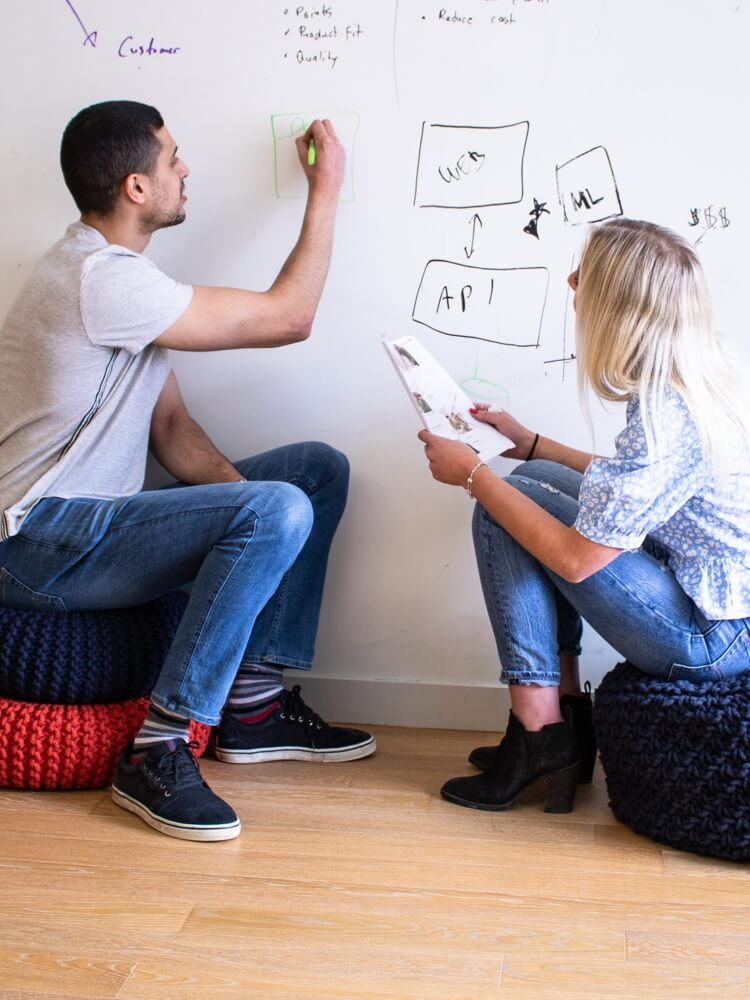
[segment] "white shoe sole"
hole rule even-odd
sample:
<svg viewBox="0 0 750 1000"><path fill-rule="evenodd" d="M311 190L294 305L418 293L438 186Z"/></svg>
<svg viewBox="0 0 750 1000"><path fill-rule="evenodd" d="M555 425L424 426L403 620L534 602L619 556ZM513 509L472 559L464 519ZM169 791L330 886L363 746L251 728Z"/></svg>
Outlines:
<svg viewBox="0 0 750 1000"><path fill-rule="evenodd" d="M112 800L119 806L137 815L147 824L160 833L179 839L197 842L217 842L236 838L241 833L241 824L238 818L234 823L209 826L200 826L166 821L152 813L143 804L132 798L113 786L112 791Z"/></svg>
<svg viewBox="0 0 750 1000"><path fill-rule="evenodd" d="M374 737L361 744L336 750L293 747L266 748L257 750L231 750L215 746L214 751L216 758L224 763L243 764L260 763L276 761L312 761L320 763L331 763L355 760L369 756L376 751L376 743Z"/></svg>

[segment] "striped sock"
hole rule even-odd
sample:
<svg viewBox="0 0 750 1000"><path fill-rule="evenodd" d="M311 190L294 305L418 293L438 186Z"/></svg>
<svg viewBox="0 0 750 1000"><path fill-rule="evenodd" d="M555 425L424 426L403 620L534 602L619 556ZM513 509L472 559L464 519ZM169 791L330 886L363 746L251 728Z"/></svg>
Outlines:
<svg viewBox="0 0 750 1000"><path fill-rule="evenodd" d="M242 663L229 693L225 708L228 712L246 722L259 721L267 716L278 704L279 697L283 688L283 667L271 664L262 665Z"/></svg>
<svg viewBox="0 0 750 1000"><path fill-rule="evenodd" d="M134 751L142 750L151 745L169 740L182 740L189 743L189 720L170 714L150 703L146 716L140 729L134 739L133 746Z"/></svg>

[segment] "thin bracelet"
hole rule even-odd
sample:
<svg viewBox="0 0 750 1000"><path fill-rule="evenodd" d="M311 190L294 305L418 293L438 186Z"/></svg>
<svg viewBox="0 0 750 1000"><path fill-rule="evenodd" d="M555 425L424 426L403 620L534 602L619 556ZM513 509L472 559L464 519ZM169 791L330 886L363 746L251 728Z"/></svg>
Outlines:
<svg viewBox="0 0 750 1000"><path fill-rule="evenodd" d="M533 443L529 452L526 457L525 461L531 460L534 454L540 437L540 433L536 433Z"/></svg>
<svg viewBox="0 0 750 1000"><path fill-rule="evenodd" d="M473 488L473 479L476 472L482 467L488 468L487 464L483 461L479 461L471 471L467 479L466 487L465 485L464 489L473 500L472 486Z"/></svg>

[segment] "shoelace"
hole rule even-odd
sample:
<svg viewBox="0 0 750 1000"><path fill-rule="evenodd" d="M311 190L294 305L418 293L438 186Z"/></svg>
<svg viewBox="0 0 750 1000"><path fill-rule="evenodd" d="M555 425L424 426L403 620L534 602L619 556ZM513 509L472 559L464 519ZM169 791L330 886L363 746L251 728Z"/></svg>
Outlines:
<svg viewBox="0 0 750 1000"><path fill-rule="evenodd" d="M304 701L300 694L301 686L296 684L291 690L284 690L281 694L282 709L291 721L298 721L310 727L315 727L321 730L327 725Z"/></svg>
<svg viewBox="0 0 750 1000"><path fill-rule="evenodd" d="M150 777L165 794L170 795L172 788L184 789L204 784L203 780L191 750L198 747L198 743L191 740L188 744L182 743L174 750L165 754L156 761L148 761L147 772Z"/></svg>

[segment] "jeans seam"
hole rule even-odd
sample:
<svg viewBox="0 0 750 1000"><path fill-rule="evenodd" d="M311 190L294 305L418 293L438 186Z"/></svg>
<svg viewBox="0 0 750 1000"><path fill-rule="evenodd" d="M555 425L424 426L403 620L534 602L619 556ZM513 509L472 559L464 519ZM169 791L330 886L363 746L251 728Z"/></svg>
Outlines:
<svg viewBox="0 0 750 1000"><path fill-rule="evenodd" d="M189 671L194 656L195 650L199 643L207 622L208 615L213 604L229 580L239 560L243 555L254 536L257 522L253 522L252 532L246 540L234 561L231 568L221 581L220 585L211 595L207 611L202 617L200 628L190 639L188 656L183 662L179 684L177 686L177 696L182 702L185 678Z"/></svg>
<svg viewBox="0 0 750 1000"><path fill-rule="evenodd" d="M678 632L690 639L698 637L691 630L681 629L674 625L673 619L665 615L660 608L644 601L636 591L626 586L608 565L598 572L604 573L614 586L621 593L627 593L633 601L666 624ZM705 640L703 633L699 636ZM623 553L626 557L628 553ZM574 587L578 585L573 584Z"/></svg>
<svg viewBox="0 0 750 1000"><path fill-rule="evenodd" d="M107 529L107 534L111 534L148 524L153 524L163 521L172 521L179 518L188 517L194 517L195 515L212 514L218 511L234 510L237 512L243 509L248 510L257 519L262 519L264 515L257 512L254 508L244 503L235 505L231 504L207 507L197 507L190 510L171 512L171 513L140 520L135 524L114 525Z"/></svg>
<svg viewBox="0 0 750 1000"><path fill-rule="evenodd" d="M528 683L538 683L533 678L538 678L543 682L552 679L554 683L559 683L559 676L555 673L529 671L525 669L519 670L516 662L507 663L501 661L501 679L508 683L513 683L513 679L520 676L525 676L529 678ZM493 606L500 619L500 623L505 640L505 644L515 661L514 646L511 633L505 612L504 603L500 600L493 600ZM494 591L496 588L496 578L493 565L488 556L490 545L490 528L486 518L482 516L482 529L484 544L484 551L483 556L489 579L492 581ZM499 531L505 530L498 526Z"/></svg>

